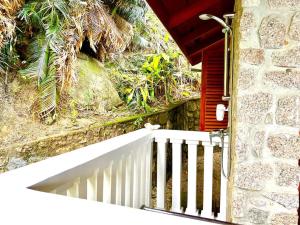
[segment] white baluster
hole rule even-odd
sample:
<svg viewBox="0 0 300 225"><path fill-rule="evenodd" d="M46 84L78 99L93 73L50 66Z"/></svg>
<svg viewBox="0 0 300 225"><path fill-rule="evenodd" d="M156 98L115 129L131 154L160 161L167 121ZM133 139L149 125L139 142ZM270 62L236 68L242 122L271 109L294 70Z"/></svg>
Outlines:
<svg viewBox="0 0 300 225"><path fill-rule="evenodd" d="M156 207L160 209L165 209L165 197L166 177L166 145L168 141L166 138L156 138L157 146L157 205Z"/></svg>
<svg viewBox="0 0 300 225"><path fill-rule="evenodd" d="M106 203L111 203L112 196L111 195L111 187L112 183L111 181L112 169L113 163L111 162L109 166L104 170L103 177L103 202Z"/></svg>
<svg viewBox="0 0 300 225"><path fill-rule="evenodd" d="M77 178L74 182L72 186L67 190L67 196L77 198L79 198L79 190L80 178Z"/></svg>
<svg viewBox="0 0 300 225"><path fill-rule="evenodd" d="M122 203L122 191L123 179L122 174L123 176L123 170L122 172L123 166L123 162L125 162L121 159L118 164L116 170L116 203L117 205L121 205Z"/></svg>
<svg viewBox="0 0 300 225"><path fill-rule="evenodd" d="M116 178L117 166L118 164L114 162L112 165L111 176L111 202L109 203L114 204L116 203Z"/></svg>
<svg viewBox="0 0 300 225"><path fill-rule="evenodd" d="M223 174L221 170L221 179L220 198L220 213L218 213L218 218L219 220L226 221L226 217L227 199L227 178L223 176ZM226 143L224 144L223 155L223 163L225 175L229 176L228 175L228 169L227 171L228 165L228 144Z"/></svg>
<svg viewBox="0 0 300 225"><path fill-rule="evenodd" d="M147 207L151 207L152 193L152 169L153 151L153 139L152 139L148 142L146 152L146 166L145 183L146 187L145 192L145 204Z"/></svg>
<svg viewBox="0 0 300 225"><path fill-rule="evenodd" d="M198 215L197 205L197 146L199 143L199 141L185 141L188 145L188 194L186 214L194 215Z"/></svg>
<svg viewBox="0 0 300 225"><path fill-rule="evenodd" d="M87 199L87 179L84 177L80 177L79 188L79 198L86 199Z"/></svg>
<svg viewBox="0 0 300 225"><path fill-rule="evenodd" d="M125 204L126 193L125 193L126 177L126 159L123 155L122 157L122 162L121 177L121 201L120 205L124 206Z"/></svg>
<svg viewBox="0 0 300 225"><path fill-rule="evenodd" d="M67 190L65 189L60 189L62 188L56 190L56 194L63 195L67 196Z"/></svg>
<svg viewBox="0 0 300 225"><path fill-rule="evenodd" d="M133 169L134 174L133 181L133 208L140 208L139 202L140 200L140 185L141 167L141 154L139 151L142 149L138 149L137 153L136 151L135 153Z"/></svg>
<svg viewBox="0 0 300 225"><path fill-rule="evenodd" d="M182 158L182 151L181 151L183 140L179 139L171 139L170 141L172 144L172 207L171 211L176 212L182 212L181 207L181 178Z"/></svg>
<svg viewBox="0 0 300 225"><path fill-rule="evenodd" d="M87 198L88 200L92 200L97 201L98 184L98 177L99 169L96 169L93 174L92 176L87 179Z"/></svg>
<svg viewBox="0 0 300 225"><path fill-rule="evenodd" d="M126 173L125 190L125 206L131 206L132 192L132 163L132 157L133 156L129 155L126 160Z"/></svg>
<svg viewBox="0 0 300 225"><path fill-rule="evenodd" d="M143 205L145 205L145 190L146 184L145 180L146 176L145 171L146 173L146 151L147 147L146 142L142 150L140 160L140 193L140 198L139 196L140 202L139 201L140 208Z"/></svg>
<svg viewBox="0 0 300 225"><path fill-rule="evenodd" d="M99 169L98 171L97 178L97 201L102 202L103 202L103 177L104 171Z"/></svg>
<svg viewBox="0 0 300 225"><path fill-rule="evenodd" d="M203 199L203 211L201 212L201 216L204 217L209 218L213 218L212 209L212 195L213 175L213 147L215 147L208 142L203 142L204 150L204 172Z"/></svg>

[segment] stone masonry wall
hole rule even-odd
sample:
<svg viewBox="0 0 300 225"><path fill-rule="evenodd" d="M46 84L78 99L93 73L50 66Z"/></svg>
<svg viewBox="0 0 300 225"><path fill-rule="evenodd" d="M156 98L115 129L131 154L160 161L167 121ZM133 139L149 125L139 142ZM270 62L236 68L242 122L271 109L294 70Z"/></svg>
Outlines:
<svg viewBox="0 0 300 225"><path fill-rule="evenodd" d="M199 109L200 107L199 98L197 98L175 104L159 111L142 115L137 115L127 118L119 118L115 121L113 121L103 124L97 124L77 130L70 131L63 134L55 135L26 143L19 143L9 147L3 148L0 147L0 173L20 167L57 155L95 143L126 133L142 128L143 128L145 123L160 124L162 128L169 129L199 130Z"/></svg>
<svg viewBox="0 0 300 225"><path fill-rule="evenodd" d="M236 40L235 49L235 68L233 110L233 176L230 191L232 195L231 210L231 219L235 222L243 224L297 225L297 218L298 196L297 187L299 180L299 168L296 163L300 157L300 135L299 131L300 125L300 0L236 0L236 9L235 36Z"/></svg>

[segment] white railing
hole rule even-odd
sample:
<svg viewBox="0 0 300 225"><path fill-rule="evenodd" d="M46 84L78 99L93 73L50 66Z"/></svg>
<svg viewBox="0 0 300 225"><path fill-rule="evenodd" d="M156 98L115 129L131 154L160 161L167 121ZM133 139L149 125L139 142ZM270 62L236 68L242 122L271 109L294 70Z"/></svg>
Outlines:
<svg viewBox="0 0 300 225"><path fill-rule="evenodd" d="M220 138L214 137L211 141L208 132L179 131L173 130L155 130L154 133L155 142L157 142L157 208L165 209L166 175L166 158L167 144L168 142L172 144L172 204L171 211L178 212L183 212L181 201L181 178L182 158L181 160L183 143L187 144L188 148L188 178L187 207L185 211L186 214L195 215L199 215L199 211L196 206L197 194L197 182L197 146L201 144L204 148L204 160L203 209L200 215L203 217L210 218L214 218L212 209L213 183L213 162L214 146L220 146L221 142ZM220 211L217 217L220 220L226 221L227 179L223 176L221 176L220 205ZM228 138L225 136L223 155L223 162L224 168L227 168Z"/></svg>
<svg viewBox="0 0 300 225"><path fill-rule="evenodd" d="M143 205L151 207L152 175L152 161L153 141L157 142L157 208L165 209L166 166L167 142L172 143L173 167L172 210L176 212L182 212L180 199L181 189L181 145L185 142L188 146L188 200L186 214L198 215L196 204L196 193L197 145L201 143L205 148L204 158L205 162L204 175L204 198L201 216L212 218L212 197L213 147L221 141L216 138L210 144L208 132L198 132L162 130L141 129L118 137L67 153L15 170L0 175L0 209L2 221L12 218L8 215L13 215L22 207L25 218L31 210L38 210L39 214L29 218L32 225L39 216L48 216L46 222L60 224L69 224L84 221L84 224L98 224L100 220L121 221L126 224L148 224L147 218L155 224L211 224L207 222L190 220L183 218L172 218L168 215L156 215L156 213L114 206L110 204L139 208ZM226 216L226 179L221 178L221 208L218 219L225 220ZM57 214L49 219L49 210L54 210ZM36 223L49 224L37 219ZM110 218L112 213L116 214L114 218ZM63 216L57 221L56 220L58 215ZM102 217L92 214L96 212ZM80 212L86 214L80 217ZM79 199L93 200L85 201ZM87 207L83 209L80 205ZM67 198L63 196L74 197Z"/></svg>

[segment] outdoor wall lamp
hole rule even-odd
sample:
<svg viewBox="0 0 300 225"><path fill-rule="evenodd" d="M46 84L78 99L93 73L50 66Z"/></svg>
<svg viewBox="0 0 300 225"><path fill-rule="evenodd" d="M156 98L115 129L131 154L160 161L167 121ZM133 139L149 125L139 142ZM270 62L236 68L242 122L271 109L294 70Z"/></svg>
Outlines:
<svg viewBox="0 0 300 225"><path fill-rule="evenodd" d="M227 109L224 104L218 104L216 108L216 117L217 121L223 121L224 119L225 112L228 111L228 107Z"/></svg>

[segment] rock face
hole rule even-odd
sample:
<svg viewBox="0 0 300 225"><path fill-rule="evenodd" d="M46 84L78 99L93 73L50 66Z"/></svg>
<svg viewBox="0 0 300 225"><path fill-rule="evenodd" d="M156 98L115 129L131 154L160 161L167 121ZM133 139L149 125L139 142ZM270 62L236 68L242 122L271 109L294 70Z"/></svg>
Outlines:
<svg viewBox="0 0 300 225"><path fill-rule="evenodd" d="M78 78L77 85L70 89L70 94L76 103L82 107L87 109L92 108L96 110L101 113L111 110L114 107L122 104L122 102L118 95L118 94L113 85L109 79L105 70L101 63L96 60L85 55L82 55L78 58L76 68L77 66Z"/></svg>

